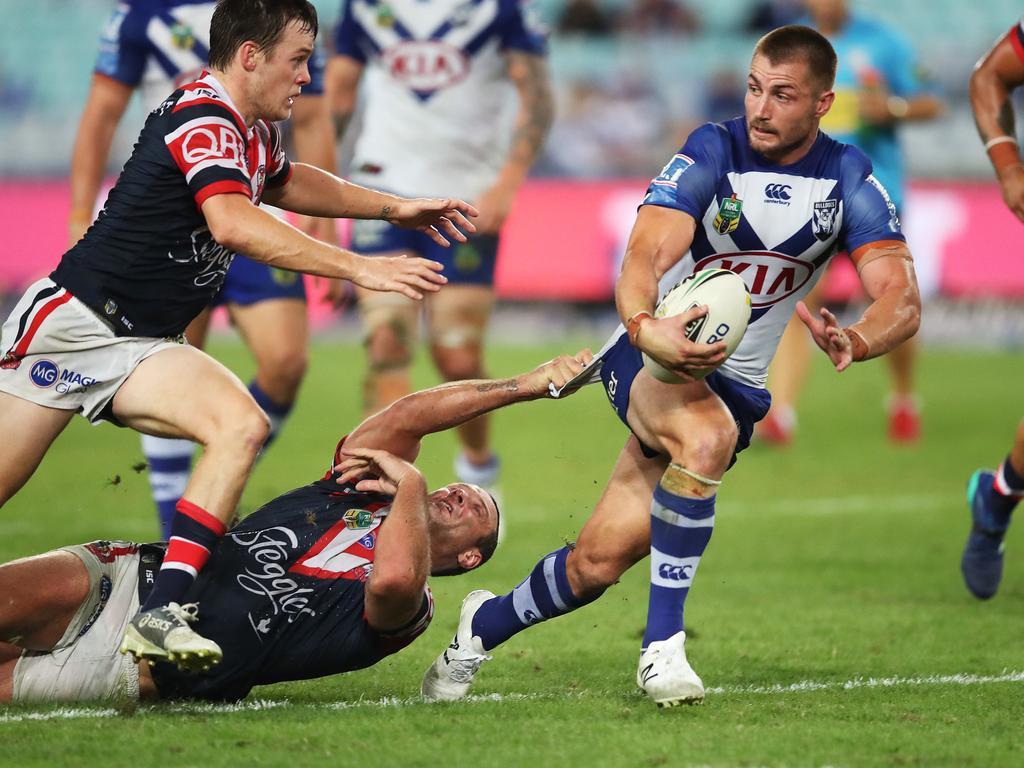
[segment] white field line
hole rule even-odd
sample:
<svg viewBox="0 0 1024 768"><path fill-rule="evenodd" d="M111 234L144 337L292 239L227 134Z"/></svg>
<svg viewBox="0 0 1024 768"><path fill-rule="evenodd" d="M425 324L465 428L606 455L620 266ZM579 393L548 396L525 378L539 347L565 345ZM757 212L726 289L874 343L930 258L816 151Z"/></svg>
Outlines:
<svg viewBox="0 0 1024 768"><path fill-rule="evenodd" d="M715 695L773 695L834 690L838 691L871 688L915 687L951 685L970 686L998 683L1024 683L1024 671L1005 671L998 675L978 675L966 673L912 677L856 678L845 681L805 681L789 684L751 685L731 685L707 688L707 693ZM177 714L193 715L228 714L293 708L318 710L387 709L430 705L418 697L385 697L378 699L361 699L320 704L294 704L286 700L256 699L230 704L180 702L154 706L140 706L133 716ZM85 707L63 707L48 711L0 714L0 724L33 721L65 720L115 717L128 711L108 708L92 709ZM492 703L587 698L587 694L580 693L564 695L542 694L493 694L470 695L459 703L483 704Z"/></svg>

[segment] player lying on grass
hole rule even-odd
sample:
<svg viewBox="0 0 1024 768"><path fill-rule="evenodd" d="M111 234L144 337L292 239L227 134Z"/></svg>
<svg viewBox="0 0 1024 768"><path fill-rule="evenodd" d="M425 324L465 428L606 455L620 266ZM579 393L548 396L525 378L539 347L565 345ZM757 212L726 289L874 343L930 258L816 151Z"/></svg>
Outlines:
<svg viewBox="0 0 1024 768"><path fill-rule="evenodd" d="M409 644L428 624L434 611L426 577L468 572L490 559L496 545L499 512L492 497L477 486L455 483L428 494L423 477L412 465L424 435L455 427L501 406L548 396L550 383L561 387L589 361L589 350L572 357L562 356L509 380L456 382L406 396L362 423L338 445L331 470L320 480L282 495L258 509L219 540L206 567L184 597L203 606L197 630L223 647L224 660L210 670L184 671L169 663L141 661L138 665L117 650L125 627L150 588L164 553L162 546L103 541L70 547L0 566L0 701L88 700L114 697L232 699L244 697L254 685L323 676L366 667Z"/></svg>
<svg viewBox="0 0 1024 768"><path fill-rule="evenodd" d="M261 200L297 213L321 217L376 218L423 232L442 245L475 229L465 216L477 211L463 201L401 198L350 184L312 166L288 162L276 123L290 117L292 103L310 79L308 65L317 30L316 9L304 0L221 0L212 16L208 73L173 92L150 115L101 214L82 239L63 256L53 273L30 287L3 326L0 349L0 418L5 430L5 450L0 453L0 506L17 493L77 411L93 422L107 420L157 437L186 438L204 446L172 521L169 548L151 593L125 631L124 650L187 664L220 660L221 648L189 629L190 617L179 611L183 597L232 517L254 462L268 435L268 417L234 374L205 354L185 344L182 332L216 295L237 252L278 268L353 281L371 290L396 291L416 300L446 282L438 263L417 258L369 259L314 240L259 207Z"/></svg>
<svg viewBox="0 0 1024 768"><path fill-rule="evenodd" d="M600 354L600 377L613 407L631 432L602 496L575 543L543 557L523 582L504 597L478 590L465 599L455 640L427 671L422 688L427 697L453 699L463 696L488 651L534 623L566 614L598 598L631 566L650 555L650 584L647 623L637 670L637 685L660 706L702 701L705 688L684 654L684 604L714 526L716 495L724 475L771 404L765 385L767 368L787 321L795 310L837 370L889 351L916 332L921 308L912 262L891 203L861 151L832 140L817 128L832 103L836 56L826 38L804 26L775 29L759 41L752 58L745 101L746 117L698 128L650 186L631 235L616 290L617 306L624 325ZM686 276L702 268L727 267L747 280L753 309L747 331L732 356L723 364L725 343L695 344L685 337L684 327L707 312L697 307L675 318L653 318L659 278L675 266ZM831 313L812 316L800 301L839 249L850 253L871 303L851 328L841 328ZM683 384L658 382L643 366L641 352L682 375Z"/></svg>

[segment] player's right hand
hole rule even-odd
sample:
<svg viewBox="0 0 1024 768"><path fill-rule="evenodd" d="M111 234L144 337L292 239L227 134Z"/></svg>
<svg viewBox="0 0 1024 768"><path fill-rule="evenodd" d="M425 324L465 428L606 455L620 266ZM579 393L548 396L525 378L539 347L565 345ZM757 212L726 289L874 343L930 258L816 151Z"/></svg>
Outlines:
<svg viewBox="0 0 1024 768"><path fill-rule="evenodd" d="M360 257L351 281L369 290L398 292L414 300L421 300L424 292L436 292L449 281L441 272L444 266L438 262L417 257L400 256L396 257Z"/></svg>
<svg viewBox="0 0 1024 768"><path fill-rule="evenodd" d="M698 373L706 369L712 370L722 364L727 356L725 342L718 342L711 345L696 343L686 338L685 329L691 323L707 315L707 306L699 306L675 316L645 320L637 337L637 342L642 351L664 367L676 373L685 381L697 380L691 373Z"/></svg>
<svg viewBox="0 0 1024 768"><path fill-rule="evenodd" d="M341 453L343 460L333 469L341 474L337 479L338 485L356 481L356 490L373 493L381 493L394 496L403 482L413 481L424 482L421 473L410 463L401 459L386 451L366 448L342 446Z"/></svg>
<svg viewBox="0 0 1024 768"><path fill-rule="evenodd" d="M1020 220L1024 223L1024 166L1016 165L1005 169L998 175L1003 199L1010 211Z"/></svg>
<svg viewBox="0 0 1024 768"><path fill-rule="evenodd" d="M593 354L589 348L585 348L573 355L560 355L553 359L542 364L532 371L523 375L520 381L520 386L530 394L536 397L547 397L550 392L550 383L558 389L562 387L585 367L593 358Z"/></svg>

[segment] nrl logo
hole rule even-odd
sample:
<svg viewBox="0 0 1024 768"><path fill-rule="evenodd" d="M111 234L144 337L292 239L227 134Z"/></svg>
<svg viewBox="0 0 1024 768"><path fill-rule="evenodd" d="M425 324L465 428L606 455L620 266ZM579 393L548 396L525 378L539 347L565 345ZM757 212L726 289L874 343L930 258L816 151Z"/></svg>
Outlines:
<svg viewBox="0 0 1024 768"><path fill-rule="evenodd" d="M838 201L833 199L813 203L813 215L812 228L815 235L819 240L824 241L830 238L834 232L836 214L838 209Z"/></svg>
<svg viewBox="0 0 1024 768"><path fill-rule="evenodd" d="M735 194L728 198L724 199L714 220L713 225L715 229L719 234L724 235L731 233L737 229L740 223L742 208L742 202Z"/></svg>
<svg viewBox="0 0 1024 768"><path fill-rule="evenodd" d="M363 509L350 509L345 511L343 518L347 529L365 529L370 527L374 520L374 516L373 512Z"/></svg>

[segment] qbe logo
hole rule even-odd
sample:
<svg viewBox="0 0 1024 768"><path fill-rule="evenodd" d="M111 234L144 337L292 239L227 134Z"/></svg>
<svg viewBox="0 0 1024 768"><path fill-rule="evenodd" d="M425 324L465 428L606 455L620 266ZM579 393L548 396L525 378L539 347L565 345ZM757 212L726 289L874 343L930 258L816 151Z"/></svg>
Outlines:
<svg viewBox="0 0 1024 768"><path fill-rule="evenodd" d="M55 363L47 359L43 359L36 362L32 367L30 373L30 377L34 385L41 388L50 388L55 384L59 376L59 368Z"/></svg>

